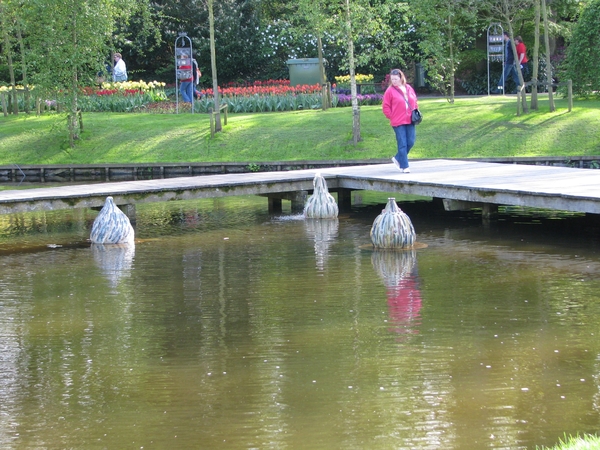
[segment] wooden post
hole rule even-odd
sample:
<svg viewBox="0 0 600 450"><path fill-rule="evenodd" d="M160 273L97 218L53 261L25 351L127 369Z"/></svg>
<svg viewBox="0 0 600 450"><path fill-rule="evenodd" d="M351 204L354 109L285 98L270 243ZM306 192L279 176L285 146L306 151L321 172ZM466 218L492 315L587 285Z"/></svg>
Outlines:
<svg viewBox="0 0 600 450"><path fill-rule="evenodd" d="M522 103L523 113L527 114L529 111L527 103L526 90L526 84L524 83L525 84L521 85L520 90L519 90L522 96Z"/></svg>
<svg viewBox="0 0 600 450"><path fill-rule="evenodd" d="M517 90L517 116L520 116L521 114L521 95L522 95L520 90Z"/></svg>
<svg viewBox="0 0 600 450"><path fill-rule="evenodd" d="M215 132L214 116L212 107L211 109L210 107L208 111L209 112L210 120L210 128L211 138L214 138Z"/></svg>
<svg viewBox="0 0 600 450"><path fill-rule="evenodd" d="M29 114L30 110L29 109L29 102L30 100L29 87L25 85L23 97L24 101L24 109L26 114Z"/></svg>
<svg viewBox="0 0 600 450"><path fill-rule="evenodd" d="M4 92L0 93L1 99L3 113L5 117L8 115L6 98Z"/></svg>
<svg viewBox="0 0 600 450"><path fill-rule="evenodd" d="M571 112L573 107L572 85L572 81L570 78L567 82L568 90L568 111Z"/></svg>
<svg viewBox="0 0 600 450"><path fill-rule="evenodd" d="M228 105L226 102L222 107L222 108L224 112L224 125L227 125L228 115Z"/></svg>
<svg viewBox="0 0 600 450"><path fill-rule="evenodd" d="M82 112L80 109L77 114L78 116L80 131L83 131L84 127L83 126Z"/></svg>

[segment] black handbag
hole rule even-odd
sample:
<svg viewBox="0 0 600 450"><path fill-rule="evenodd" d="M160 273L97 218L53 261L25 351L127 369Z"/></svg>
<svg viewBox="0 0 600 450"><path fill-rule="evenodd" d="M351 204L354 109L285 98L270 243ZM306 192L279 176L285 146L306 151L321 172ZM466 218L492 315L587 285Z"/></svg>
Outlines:
<svg viewBox="0 0 600 450"><path fill-rule="evenodd" d="M421 113L418 109L414 109L412 112L411 117L411 121L413 125L417 125L421 123L422 119L423 118Z"/></svg>

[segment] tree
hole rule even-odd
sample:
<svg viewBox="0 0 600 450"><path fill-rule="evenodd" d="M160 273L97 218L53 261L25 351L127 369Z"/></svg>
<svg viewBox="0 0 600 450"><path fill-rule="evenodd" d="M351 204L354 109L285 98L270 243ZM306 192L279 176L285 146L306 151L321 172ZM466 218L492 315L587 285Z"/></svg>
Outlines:
<svg viewBox="0 0 600 450"><path fill-rule="evenodd" d="M565 69L561 74L564 79L571 79L573 83L573 91L578 94L587 96L600 91L600 72L598 69L598 61L600 61L600 0L593 0L582 12L579 20L573 29L573 33L567 51L565 63Z"/></svg>
<svg viewBox="0 0 600 450"><path fill-rule="evenodd" d="M329 18L327 11L327 4L326 0L298 0L296 14L292 15L296 33L301 36L312 35L316 36L317 42L317 49L319 65L320 82L322 89L322 108L327 109L330 105L330 90L325 88L327 80L325 69L325 61L323 53L323 45L322 38L326 31Z"/></svg>
<svg viewBox="0 0 600 450"><path fill-rule="evenodd" d="M136 9L140 0L30 0L24 4L22 16L26 27L28 50L26 57L32 73L32 80L38 91L46 95L55 97L66 110L70 145L74 147L74 141L79 138L83 125L78 105L78 98L81 88L94 82L96 73L103 69L111 49L110 46L117 19L126 20L130 13Z"/></svg>
<svg viewBox="0 0 600 450"><path fill-rule="evenodd" d="M473 0L412 0L411 5L411 10L415 17L418 29L419 41L419 49L422 53L429 77L429 82L447 97L450 103L454 102L455 73L461 61L460 51L470 47L476 34L477 22L477 2Z"/></svg>
<svg viewBox="0 0 600 450"><path fill-rule="evenodd" d="M551 112L555 111L555 107L553 97L553 93L552 80L553 82L552 72L551 57L549 39L549 24L547 11L546 0L541 0L541 9L545 33L544 32L544 36L546 59L546 82L548 83L549 107Z"/></svg>
<svg viewBox="0 0 600 450"><path fill-rule="evenodd" d="M540 33L540 19L541 9L540 0L534 0L535 18L534 46L533 51L532 74L532 81L535 83L532 85L531 96L531 109L536 110L538 109L538 87L539 57Z"/></svg>
<svg viewBox="0 0 600 450"><path fill-rule="evenodd" d="M493 19L500 21L507 26L510 39L511 49L516 60L517 53L514 38L515 34L514 30L514 26L518 19L527 16L530 12L534 0L502 0L498 2L493 2L489 5L490 9L490 13ZM516 70L519 82L518 83L519 86L524 86L524 77L520 65L515 62ZM524 95L522 101L523 109L526 113L529 109Z"/></svg>
<svg viewBox="0 0 600 450"><path fill-rule="evenodd" d="M361 140L360 127L360 106L358 105L357 94L355 71L354 46L352 31L352 19L350 5L350 0L345 0L345 26L347 38L348 65L351 83L352 113L353 120L352 133L354 145L356 144Z"/></svg>
<svg viewBox="0 0 600 450"><path fill-rule="evenodd" d="M220 115L220 108L217 73L214 27L214 15L213 6L214 0L207 0L209 15L210 37L210 47L211 63L213 87L213 96L216 119L215 127L215 131L218 132L222 130Z"/></svg>
<svg viewBox="0 0 600 450"><path fill-rule="evenodd" d="M13 113L18 115L18 109L16 83L13 60L12 40L11 36L14 29L15 15L15 11L10 7L11 5L5 0L0 0L0 24L2 35L3 52L5 55L7 62L12 90L13 102Z"/></svg>

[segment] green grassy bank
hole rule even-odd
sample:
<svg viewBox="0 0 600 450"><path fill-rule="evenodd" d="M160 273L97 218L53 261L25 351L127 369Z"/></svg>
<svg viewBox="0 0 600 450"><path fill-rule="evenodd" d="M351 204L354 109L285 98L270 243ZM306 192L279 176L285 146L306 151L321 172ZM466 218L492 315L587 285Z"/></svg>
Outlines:
<svg viewBox="0 0 600 450"><path fill-rule="evenodd" d="M64 116L54 114L0 117L0 165L19 164L87 164L91 163L253 161L387 158L394 153L395 143L393 132L379 106L361 107L361 133L363 140L356 146L351 143L352 110L348 108L280 113L230 114L228 124L215 138L210 139L209 118L206 114L87 113L83 115L84 131L75 148L68 147ZM412 158L496 157L517 156L575 156L600 155L600 101L576 101L572 112L568 113L566 100L557 99L555 112L549 112L547 97L542 96L539 111L516 116L516 97L493 96L474 98L458 98L453 105L442 98L421 98L420 106L425 118L417 129L417 142L411 154Z"/></svg>

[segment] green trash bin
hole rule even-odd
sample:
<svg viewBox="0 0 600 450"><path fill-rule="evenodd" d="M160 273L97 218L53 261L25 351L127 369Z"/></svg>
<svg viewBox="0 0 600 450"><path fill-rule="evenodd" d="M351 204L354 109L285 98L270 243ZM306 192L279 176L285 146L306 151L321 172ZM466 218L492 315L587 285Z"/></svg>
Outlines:
<svg viewBox="0 0 600 450"><path fill-rule="evenodd" d="M416 63L415 66L415 80L414 87L418 87L420 88L425 87L425 70L424 66L420 63Z"/></svg>
<svg viewBox="0 0 600 450"><path fill-rule="evenodd" d="M291 59L286 62L289 68L290 78L290 86L303 85L310 85L319 84L321 80L319 65L319 58L305 58L303 59Z"/></svg>

